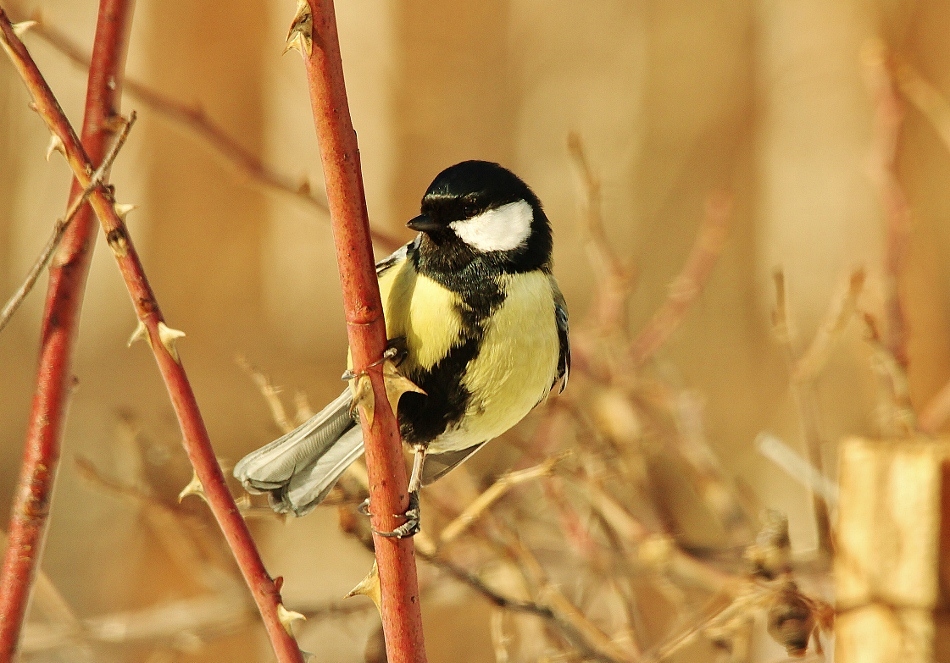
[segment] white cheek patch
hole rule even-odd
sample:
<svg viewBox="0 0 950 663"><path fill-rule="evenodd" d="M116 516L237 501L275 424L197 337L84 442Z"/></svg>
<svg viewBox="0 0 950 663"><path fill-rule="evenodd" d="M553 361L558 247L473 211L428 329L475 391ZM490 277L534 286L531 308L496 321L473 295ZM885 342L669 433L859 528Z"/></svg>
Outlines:
<svg viewBox="0 0 950 663"><path fill-rule="evenodd" d="M530 234L533 215L532 207L523 199L485 212L469 219L453 222L449 225L460 239L470 246L483 252L511 250L525 245Z"/></svg>

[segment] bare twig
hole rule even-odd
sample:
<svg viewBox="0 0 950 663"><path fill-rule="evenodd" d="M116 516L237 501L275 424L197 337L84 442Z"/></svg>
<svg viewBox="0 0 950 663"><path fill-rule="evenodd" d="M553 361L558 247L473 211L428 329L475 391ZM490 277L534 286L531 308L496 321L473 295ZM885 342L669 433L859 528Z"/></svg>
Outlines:
<svg viewBox="0 0 950 663"><path fill-rule="evenodd" d="M873 160L870 166L872 181L877 185L885 216L885 258L884 263L886 283L885 317L886 325L884 345L893 355L898 365L906 372L908 364L908 335L906 305L901 294L901 288L910 241L911 219L909 202L897 176L897 158L904 117L903 104L898 94L890 68L889 55L883 41L869 43L862 53L867 83L875 103L874 142Z"/></svg>
<svg viewBox="0 0 950 663"><path fill-rule="evenodd" d="M439 557L426 555L420 553L420 557L458 581L466 585L494 605L505 610L534 615L551 623L566 637L568 641L588 658L608 663L630 660L623 653L601 651L596 643L591 641L586 633L562 615L557 613L554 607L541 602L518 599L506 596L493 589L476 575Z"/></svg>
<svg viewBox="0 0 950 663"><path fill-rule="evenodd" d="M776 306L773 312L773 327L774 333L781 346L786 359L790 377L789 385L797 407L809 462L819 473L824 474L822 452L823 442L817 401L812 382L794 378L798 371L799 361L791 338L788 315L788 305L784 271L775 271L774 278L776 293ZM828 556L833 550L833 545L829 512L827 502L822 494L817 491L812 491L813 509L815 516L819 547L823 555Z"/></svg>
<svg viewBox="0 0 950 663"><path fill-rule="evenodd" d="M682 322L688 310L706 283L725 244L732 207L731 199L727 194L720 192L711 195L707 200L705 214L695 243L680 273L672 283L667 299L631 344L629 351L630 358L635 366L641 366L652 357Z"/></svg>
<svg viewBox="0 0 950 663"><path fill-rule="evenodd" d="M109 246L115 257L169 393L183 434L184 445L208 503L223 532L257 604L278 658L283 663L302 663L302 655L281 615L283 610L278 589L264 567L247 527L231 495L217 461L193 391L174 344L182 334L166 325L127 228L111 196L96 188L90 196L89 201L101 223ZM5 13L0 8L0 24L4 46L32 95L35 109L62 143L68 161L81 188L88 186L94 168L45 80L24 46L15 33ZM43 468L39 482L34 475L35 469L25 476L23 485L30 486L30 498L24 508L32 519L44 515L48 492L39 498L33 497L36 487L46 487L52 467L43 463L46 458L42 457L35 461ZM31 557L13 545L15 539L11 527L11 554ZM102 82L110 91L117 87L115 78L110 77ZM0 589L0 600L7 586L5 582ZM55 461L51 450L45 456ZM31 549L37 549L39 541L35 540Z"/></svg>
<svg viewBox="0 0 950 663"><path fill-rule="evenodd" d="M280 390L272 384L271 380L254 366L243 356L239 356L236 360L239 366L251 377L270 409L272 417L282 432L286 434L294 429L294 425L287 416L284 406L279 396Z"/></svg>
<svg viewBox="0 0 950 663"><path fill-rule="evenodd" d="M620 259L612 248L604 228L601 208L601 183L591 167L579 134L571 132L568 137L568 149L584 191L585 211L582 228L587 236L588 261L599 282L591 309L592 315L601 333L626 332L627 324L628 299L636 281L637 271Z"/></svg>
<svg viewBox="0 0 950 663"><path fill-rule="evenodd" d="M48 265L68 226L87 200L93 189L103 185L107 174L125 141L136 119L134 110L101 164L93 174L90 183L70 205L64 217L55 222L52 234L21 285L0 311L0 332L4 328L32 289L42 270Z"/></svg>
<svg viewBox="0 0 950 663"><path fill-rule="evenodd" d="M857 301L862 291L866 275L864 269L856 269L850 276L848 288L841 297L833 301L823 323L819 328L810 344L793 365L791 379L800 382L815 378L824 367L843 331L852 318L857 309Z"/></svg>
<svg viewBox="0 0 950 663"><path fill-rule="evenodd" d="M15 655L36 569L39 562L57 465L66 404L72 378L70 368L84 288L95 240L95 221L88 206L82 206L62 239L58 256L51 269L42 331L39 365L22 464L9 527L9 542L0 572L0 662L8 663ZM118 97L124 69L124 52L132 11L128 0L102 0L99 7L95 44L89 76L83 126L83 140L92 159L101 162L115 129ZM60 139L67 133L75 151L83 153L82 176L73 181L69 199L76 200L89 185L94 168L86 151L51 94L45 100L36 99L36 109L47 119L56 118L51 128ZM0 44L13 61L29 88L47 87L3 10L0 7ZM95 188L91 195L105 198L100 188Z"/></svg>
<svg viewBox="0 0 950 663"><path fill-rule="evenodd" d="M202 107L185 104L134 79L125 79L125 91L149 108L203 141L226 163L251 182L259 185L265 189L293 196L321 215L328 214L326 204L312 192L306 182L302 183L268 165L256 154L245 147L219 124L209 117ZM80 67L88 68L89 60L78 45L73 42L67 35L51 25L44 23L41 17L37 17L37 24L32 30L41 38ZM385 250L393 250L402 244L398 237L379 229L371 228L372 240Z"/></svg>
<svg viewBox="0 0 950 663"><path fill-rule="evenodd" d="M376 561L378 565L381 596L380 608L388 663L422 663L426 661L413 540L382 536L377 533L395 530L409 505L406 474L397 422L389 401L380 363L387 342L386 331L372 251L356 133L349 114L334 8L332 0L298 0L298 9L288 39L288 47L296 47L304 57L317 136L319 140L341 282L349 345L355 374L370 382L360 405L364 416L373 402L374 417L361 416L369 480Z"/></svg>
<svg viewBox="0 0 950 663"><path fill-rule="evenodd" d="M454 540L482 515L489 508L509 491L520 484L550 475L556 464L570 454L562 453L547 460L536 466L508 473L502 476L472 502L451 522L440 532L439 539L440 545L444 545Z"/></svg>
<svg viewBox="0 0 950 663"><path fill-rule="evenodd" d="M895 79L905 97L931 124L943 142L946 149L950 151L950 103L937 89L920 75L918 71L905 61L896 66ZM950 417L950 382L947 382L930 400L921 410L918 421L918 427L921 431L935 435Z"/></svg>

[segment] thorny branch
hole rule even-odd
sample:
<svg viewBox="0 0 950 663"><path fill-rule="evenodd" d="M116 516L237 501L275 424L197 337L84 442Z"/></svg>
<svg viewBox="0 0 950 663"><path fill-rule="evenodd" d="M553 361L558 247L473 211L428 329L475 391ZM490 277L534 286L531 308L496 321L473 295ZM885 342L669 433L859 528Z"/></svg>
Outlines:
<svg viewBox="0 0 950 663"><path fill-rule="evenodd" d="M182 429L184 445L206 499L227 540L260 611L276 654L281 663L302 663L302 656L285 620L287 612L282 605L278 589L264 567L246 524L234 502L217 461L193 391L180 361L175 343L183 334L167 326L120 212L111 195L94 188L89 200L100 222L126 284L142 328L155 357ZM0 23L4 47L27 86L34 101L34 107L61 142L66 156L80 187L87 187L94 169L85 151L42 75L1 8ZM12 545L7 555L19 555L20 551ZM26 476L27 485L37 485L31 476ZM113 79L110 90L116 88Z"/></svg>
<svg viewBox="0 0 950 663"><path fill-rule="evenodd" d="M374 410L375 415L361 417L369 482L374 544L379 579L380 607L388 663L425 663L426 657L413 540L383 536L378 533L395 531L409 506L408 482L397 421L390 403L380 361L387 344L386 331L371 244L357 138L350 116L333 0L298 0L297 12L288 37L288 47L297 47L304 59L316 133L319 141L340 277L349 346L355 374L366 388L358 399L363 414Z"/></svg>
<svg viewBox="0 0 950 663"><path fill-rule="evenodd" d="M9 539L0 574L0 661L7 663L16 653L42 546L59 454L67 401L73 380L70 372L84 289L95 241L95 220L88 205L83 205L62 238L58 258L51 268L41 336L40 357L22 463L8 531ZM34 108L47 122L61 144L68 139L74 152L82 155L82 164L75 158L73 165L83 168L71 185L70 198L76 200L89 185L94 169L89 157L100 163L105 154L118 112L117 102L124 70L125 45L132 15L131 3L126 0L102 0L99 7L95 43L88 80L81 143L20 40L16 30L0 6L0 45L12 61L31 92L43 89L47 94L41 97L34 96ZM101 187L93 187L90 197L105 199Z"/></svg>
<svg viewBox="0 0 950 663"><path fill-rule="evenodd" d="M259 185L265 189L289 195L304 203L313 211L323 216L329 214L325 202L315 195L306 181L296 181L292 177L273 168L216 122L199 105L188 105L158 91L138 80L127 77L124 87L125 91L144 105L201 140L213 150L221 159L250 181ZM89 60L80 47L61 31L43 21L42 16L35 16L37 24L32 31L79 67L89 68ZM398 237L378 228L371 228L373 241L386 251L394 250L403 243Z"/></svg>
<svg viewBox="0 0 950 663"><path fill-rule="evenodd" d="M72 220L83 206L94 189L103 185L107 174L125 142L136 119L136 113L133 111L101 164L93 174L89 184L82 191L79 197L73 200L63 218L59 219L55 222L52 234L21 285L0 311L0 332L4 328L32 289L41 273L47 266Z"/></svg>

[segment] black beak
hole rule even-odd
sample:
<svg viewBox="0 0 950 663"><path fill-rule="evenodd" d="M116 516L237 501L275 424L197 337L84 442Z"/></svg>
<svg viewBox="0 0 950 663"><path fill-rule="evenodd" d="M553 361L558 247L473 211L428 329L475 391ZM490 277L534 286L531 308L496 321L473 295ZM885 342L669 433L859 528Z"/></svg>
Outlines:
<svg viewBox="0 0 950 663"><path fill-rule="evenodd" d="M426 233L436 231L444 227L441 224L435 221L426 215L423 214L412 219L406 224L408 228L417 231Z"/></svg>

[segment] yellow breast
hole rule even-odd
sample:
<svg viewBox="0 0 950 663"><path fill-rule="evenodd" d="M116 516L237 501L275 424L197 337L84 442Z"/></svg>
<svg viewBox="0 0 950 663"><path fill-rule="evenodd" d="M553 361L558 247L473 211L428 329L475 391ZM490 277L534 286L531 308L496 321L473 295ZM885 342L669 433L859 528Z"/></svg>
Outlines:
<svg viewBox="0 0 950 663"><path fill-rule="evenodd" d="M455 430L446 432L429 447L434 452L461 449L493 439L511 428L548 395L556 374L559 344L554 312L550 277L542 272L510 276L504 284L507 296L503 304L488 323L479 355L469 364L463 383L472 395L466 414Z"/></svg>
<svg viewBox="0 0 950 663"><path fill-rule="evenodd" d="M485 325L480 352L467 366L462 383L472 396L462 420L430 443L430 451L437 453L467 448L497 437L516 424L547 395L556 375L559 343L553 305L551 277L541 272L506 277L501 284L506 293L505 301ZM389 338L405 337L409 353L401 369L409 374L416 366L427 370L445 356L459 339L462 321L458 312L460 297L402 263L384 272L379 281Z"/></svg>
<svg viewBox="0 0 950 663"><path fill-rule="evenodd" d="M409 262L404 262L383 273L379 281L388 338L405 337L409 353L403 369L407 370L416 366L428 369L445 356L458 338L461 325L461 320L457 311L459 300L458 296L407 266Z"/></svg>

